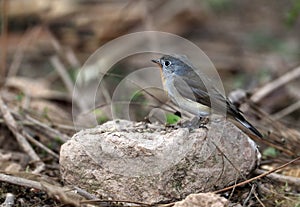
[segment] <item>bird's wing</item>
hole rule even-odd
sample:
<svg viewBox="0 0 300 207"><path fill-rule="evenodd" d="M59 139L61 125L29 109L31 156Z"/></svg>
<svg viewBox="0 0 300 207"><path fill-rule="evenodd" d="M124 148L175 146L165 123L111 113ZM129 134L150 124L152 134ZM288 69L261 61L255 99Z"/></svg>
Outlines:
<svg viewBox="0 0 300 207"><path fill-rule="evenodd" d="M181 96L187 99L189 99L207 106L210 106L209 96L206 90L199 90L197 87L196 83L193 83L193 80L187 80L186 78L182 78L182 76L175 76L173 79L173 83L176 89Z"/></svg>
<svg viewBox="0 0 300 207"><path fill-rule="evenodd" d="M261 138L262 136L260 132L244 118L239 109L223 96L219 92L217 89L212 86L210 90L205 87L203 82L198 78L186 76L175 76L173 80L174 85L179 94L183 97L197 102L209 107L211 107L216 111L220 113L226 113L230 118L235 120L251 131L257 136Z"/></svg>
<svg viewBox="0 0 300 207"><path fill-rule="evenodd" d="M218 111L224 111L224 107L228 107L228 104L226 98L219 93L217 89L212 85L207 87L210 87L209 90L205 87L205 85L201 79L196 77L192 74L193 75L177 76L174 79L174 85L181 96L192 100L207 106L211 107L211 102L213 102L213 106L218 108L215 109Z"/></svg>
<svg viewBox="0 0 300 207"><path fill-rule="evenodd" d="M200 78L196 77L193 73L189 73L184 76L176 76L174 79L174 85L177 90L182 97L192 100L212 108L217 111L222 113L226 113L231 118L236 120L251 131L256 135L261 138L262 136L260 132L244 118L239 109L234 105L215 88L213 84L208 82L210 89L208 90L205 85Z"/></svg>

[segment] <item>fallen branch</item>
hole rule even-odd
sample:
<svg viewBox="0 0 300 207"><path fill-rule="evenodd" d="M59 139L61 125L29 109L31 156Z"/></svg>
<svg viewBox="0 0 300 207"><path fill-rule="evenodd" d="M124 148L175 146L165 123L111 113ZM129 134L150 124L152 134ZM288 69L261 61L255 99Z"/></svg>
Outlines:
<svg viewBox="0 0 300 207"><path fill-rule="evenodd" d="M284 175L275 173L272 174L268 175L267 176L267 177L273 180L280 181L278 182L286 183L296 186L300 186L300 178L289 176ZM268 171L257 169L253 172L256 174L260 175L265 173Z"/></svg>
<svg viewBox="0 0 300 207"><path fill-rule="evenodd" d="M24 138L25 136L27 140L36 146L47 152L49 154L58 159L59 159L59 155L58 154L54 152L43 144L35 139L27 133L24 133L24 130L23 132Z"/></svg>
<svg viewBox="0 0 300 207"><path fill-rule="evenodd" d="M11 65L10 66L8 72L8 77L16 76L19 70L25 53L25 49L27 49L28 45L29 45L38 38L42 31L42 27L41 26L37 26L32 28L31 27L28 31L27 30L23 36L22 34L21 40L16 49L16 51L13 56Z"/></svg>
<svg viewBox="0 0 300 207"><path fill-rule="evenodd" d="M27 179L9 175L4 174L0 173L0 181L5 182L7 182L13 184L30 188L34 188L45 192L51 197L59 200L65 204L70 204L74 206L78 206L79 207L80 205L79 201L82 200L82 197L75 193L70 190L70 189L58 186L43 182L43 183L40 182Z"/></svg>
<svg viewBox="0 0 300 207"><path fill-rule="evenodd" d="M41 160L40 158L33 149L26 139L20 132L21 130L14 118L5 104L0 94L0 111L2 112L4 121L9 129L14 135L15 136L18 143L25 153L27 153L32 160L33 161L36 163L36 169L32 172L34 173L38 173L42 171L44 169L45 165Z"/></svg>
<svg viewBox="0 0 300 207"><path fill-rule="evenodd" d="M38 128L39 131L44 134L47 134L47 137L49 137L55 141L57 141L58 138L64 143L71 138L57 130L50 127L46 124L39 121L40 120L35 119L28 115L26 115L25 118L29 121L33 123L35 128Z"/></svg>
<svg viewBox="0 0 300 207"><path fill-rule="evenodd" d="M299 66L294 69L281 76L277 79L272 81L265 85L252 95L250 99L255 103L259 102L262 99L273 91L293 80L294 80L300 77L300 66Z"/></svg>
<svg viewBox="0 0 300 207"><path fill-rule="evenodd" d="M270 117L275 120L278 120L289 114L290 114L295 111L299 109L300 107L300 101L297 101L297 102L283 109L275 114L274 114Z"/></svg>
<svg viewBox="0 0 300 207"><path fill-rule="evenodd" d="M78 187L74 186L74 188L77 192L77 193L86 199L91 200L97 200L100 199L96 196L91 194L85 190Z"/></svg>
<svg viewBox="0 0 300 207"><path fill-rule="evenodd" d="M67 90L70 96L72 96L73 92L74 85L69 75L68 74L66 69L62 63L59 59L58 56L54 56L50 58L50 61L52 65L55 69L57 71L66 87Z"/></svg>

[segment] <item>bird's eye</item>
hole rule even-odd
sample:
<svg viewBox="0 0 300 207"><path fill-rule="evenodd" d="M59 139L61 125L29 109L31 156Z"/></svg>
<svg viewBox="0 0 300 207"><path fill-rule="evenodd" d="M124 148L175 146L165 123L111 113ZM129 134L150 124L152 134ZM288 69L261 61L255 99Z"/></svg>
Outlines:
<svg viewBox="0 0 300 207"><path fill-rule="evenodd" d="M171 62L169 61L165 61L164 64L166 67L170 66L171 64Z"/></svg>

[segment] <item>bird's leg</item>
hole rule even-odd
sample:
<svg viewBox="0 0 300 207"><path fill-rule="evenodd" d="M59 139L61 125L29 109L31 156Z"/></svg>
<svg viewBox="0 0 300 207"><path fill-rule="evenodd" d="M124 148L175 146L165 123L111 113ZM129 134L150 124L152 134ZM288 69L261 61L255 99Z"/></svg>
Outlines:
<svg viewBox="0 0 300 207"><path fill-rule="evenodd" d="M208 116L198 117L196 116L191 119L193 120L187 120L181 124L182 127L191 129L200 128L206 128L205 125L209 122L209 118Z"/></svg>
<svg viewBox="0 0 300 207"><path fill-rule="evenodd" d="M204 117L199 117L198 121L199 125L199 128L206 128L205 124L206 126L209 122L209 116L202 116Z"/></svg>
<svg viewBox="0 0 300 207"><path fill-rule="evenodd" d="M195 117L190 121L194 124L195 128L206 128L205 124L206 125L209 121L209 117L207 116L196 117L198 116Z"/></svg>

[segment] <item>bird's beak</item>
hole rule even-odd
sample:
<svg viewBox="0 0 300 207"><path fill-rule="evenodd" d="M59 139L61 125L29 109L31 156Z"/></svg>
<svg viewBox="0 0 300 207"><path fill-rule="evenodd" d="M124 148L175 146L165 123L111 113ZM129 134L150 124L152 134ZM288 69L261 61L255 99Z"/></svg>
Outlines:
<svg viewBox="0 0 300 207"><path fill-rule="evenodd" d="M152 59L151 61L157 64L161 67L162 65L160 61L160 59L154 60L156 59Z"/></svg>

